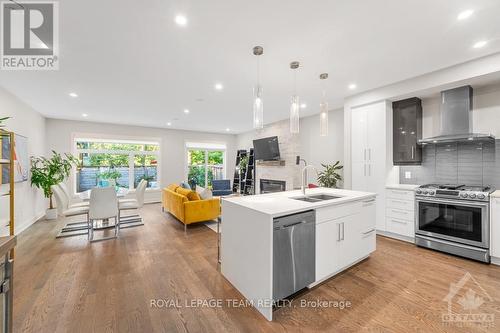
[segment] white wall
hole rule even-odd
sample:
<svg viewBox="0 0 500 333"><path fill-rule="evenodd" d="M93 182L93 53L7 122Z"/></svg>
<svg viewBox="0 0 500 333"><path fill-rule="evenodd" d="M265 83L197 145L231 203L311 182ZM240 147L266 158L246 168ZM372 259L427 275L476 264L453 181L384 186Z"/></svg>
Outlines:
<svg viewBox="0 0 500 333"><path fill-rule="evenodd" d="M321 164L332 164L339 160L343 164L344 154L343 156L344 143L343 132L344 134L343 109L339 109L329 111L329 135L324 137L319 136L319 115L302 118L300 122L300 134L299 138L300 154L308 163L317 167L318 171L322 170ZM316 176L313 171L308 173L309 182L317 183Z"/></svg>
<svg viewBox="0 0 500 333"><path fill-rule="evenodd" d="M131 139L158 139L160 143L161 155L160 159L161 187L166 186L171 183L177 183L185 180L185 169L186 165L185 142L208 143L221 143L225 144L227 148L226 155L226 178L232 180L233 176L236 156L236 136L228 134L217 134L187 131L120 125L78 121L47 119L47 152L53 149L62 153L66 152L73 153L73 138L75 134L101 137ZM154 200L150 196L150 201L156 201L160 199L158 191ZM72 179L69 186L73 185Z"/></svg>
<svg viewBox="0 0 500 333"><path fill-rule="evenodd" d="M343 164L343 130L344 126L342 109L329 111L329 135L325 137L319 136L319 114L317 115L306 117L300 119L300 131L298 135L292 135L289 131L289 124L288 120L281 121L267 125L263 130L247 132L237 135L238 149L249 149L252 145L252 140L270 136L278 136L280 144L280 152L287 165L292 166L291 168L275 167L270 167L282 173L294 173L285 177L294 179L294 188L300 187L300 168L295 166L295 156L299 155L310 164L316 166L320 172L321 168L321 164L330 164L340 160ZM309 182L313 183L317 183L316 175L313 171L308 173Z"/></svg>
<svg viewBox="0 0 500 333"><path fill-rule="evenodd" d="M0 87L0 117L8 116L12 118L6 121L6 129L28 138L28 151L30 156L37 156L44 155L46 151L45 132L46 123L44 118L30 107L16 97ZM18 234L44 215L48 204L41 191L35 188L32 188L29 181L19 183L15 183L15 233ZM0 219L8 219L9 213L9 202L7 197L0 198ZM3 236L5 233L5 229L1 228Z"/></svg>

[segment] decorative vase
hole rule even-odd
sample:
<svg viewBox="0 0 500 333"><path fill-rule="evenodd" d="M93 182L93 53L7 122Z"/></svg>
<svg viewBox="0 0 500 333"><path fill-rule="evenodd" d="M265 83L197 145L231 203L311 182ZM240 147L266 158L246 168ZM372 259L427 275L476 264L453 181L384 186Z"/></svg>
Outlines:
<svg viewBox="0 0 500 333"><path fill-rule="evenodd" d="M55 208L51 209L47 209L45 217L48 220L53 220L57 219L58 216L57 209Z"/></svg>

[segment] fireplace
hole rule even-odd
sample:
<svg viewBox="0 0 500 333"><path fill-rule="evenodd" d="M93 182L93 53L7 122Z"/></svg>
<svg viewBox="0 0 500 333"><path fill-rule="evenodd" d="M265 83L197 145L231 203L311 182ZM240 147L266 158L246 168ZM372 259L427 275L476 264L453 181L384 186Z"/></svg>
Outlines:
<svg viewBox="0 0 500 333"><path fill-rule="evenodd" d="M281 192L286 190L286 181L267 179L260 179L260 194L277 192Z"/></svg>

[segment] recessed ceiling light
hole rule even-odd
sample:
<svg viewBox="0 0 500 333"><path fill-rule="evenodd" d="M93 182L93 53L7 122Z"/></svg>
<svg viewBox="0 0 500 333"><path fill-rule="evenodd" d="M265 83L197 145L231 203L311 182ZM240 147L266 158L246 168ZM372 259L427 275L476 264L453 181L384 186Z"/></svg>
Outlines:
<svg viewBox="0 0 500 333"><path fill-rule="evenodd" d="M457 20L464 20L470 17L474 12L474 11L469 9L469 10L462 11L457 17Z"/></svg>
<svg viewBox="0 0 500 333"><path fill-rule="evenodd" d="M187 20L186 16L182 15L178 15L175 17L175 21L177 25L182 26L186 26L187 24Z"/></svg>
<svg viewBox="0 0 500 333"><path fill-rule="evenodd" d="M190 110L188 109L184 109L184 111L182 111L186 114L189 114L190 112Z"/></svg>
<svg viewBox="0 0 500 333"><path fill-rule="evenodd" d="M82 117L86 118L87 116L88 118L88 114L84 113L83 112Z"/></svg>
<svg viewBox="0 0 500 333"><path fill-rule="evenodd" d="M487 46L488 41L484 40L483 40L476 42L473 46L473 48L477 48L476 49L484 47L486 44Z"/></svg>
<svg viewBox="0 0 500 333"><path fill-rule="evenodd" d="M223 89L223 85L220 83L216 83L214 87L215 89L220 91L221 90Z"/></svg>
<svg viewBox="0 0 500 333"><path fill-rule="evenodd" d="M77 94L73 92L69 93L69 96L74 98L78 97L78 94Z"/></svg>
<svg viewBox="0 0 500 333"><path fill-rule="evenodd" d="M226 131L229 132L230 130L230 128L226 128Z"/></svg>
<svg viewBox="0 0 500 333"><path fill-rule="evenodd" d="M307 105L306 103L302 103L300 106L300 108L304 109L308 106Z"/></svg>
<svg viewBox="0 0 500 333"><path fill-rule="evenodd" d="M351 84L349 84L348 88L351 90L353 90L357 88L357 85L353 83Z"/></svg>
<svg viewBox="0 0 500 333"><path fill-rule="evenodd" d="M171 122L167 122L167 126L171 126L173 124Z"/></svg>

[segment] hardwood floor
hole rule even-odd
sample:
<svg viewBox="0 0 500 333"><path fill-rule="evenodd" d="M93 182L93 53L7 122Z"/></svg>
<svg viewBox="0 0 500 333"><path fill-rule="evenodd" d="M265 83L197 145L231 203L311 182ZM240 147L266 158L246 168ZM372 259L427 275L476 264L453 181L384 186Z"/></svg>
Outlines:
<svg viewBox="0 0 500 333"><path fill-rule="evenodd" d="M345 332L500 332L500 267L475 262L419 248L406 243L381 237L377 239L377 251L367 260L294 299L292 306L276 310L274 322L267 322L254 308L227 306L226 299L242 300L241 295L220 275L216 262L216 233L202 225L189 227L185 236L183 226L170 216L160 212L160 205L146 205L141 211L145 226L123 230L119 239L89 244L85 236L62 239L54 239L64 221L39 221L19 236L16 253L14 291L14 332L271 332L320 331ZM445 300L450 288L450 283L458 283L468 271L481 287L475 285L473 278L459 291L452 308L457 311L494 315L493 327L444 325L441 316L449 311ZM332 307L301 307L301 301L351 301L351 307L343 309ZM187 307L185 303L197 300L222 300L223 306L219 308ZM180 307L169 307L151 306L151 300L178 300ZM479 296L484 302L477 311L465 311L456 300L468 301L469 308L480 303ZM476 297L466 291L470 289L477 293Z"/></svg>

